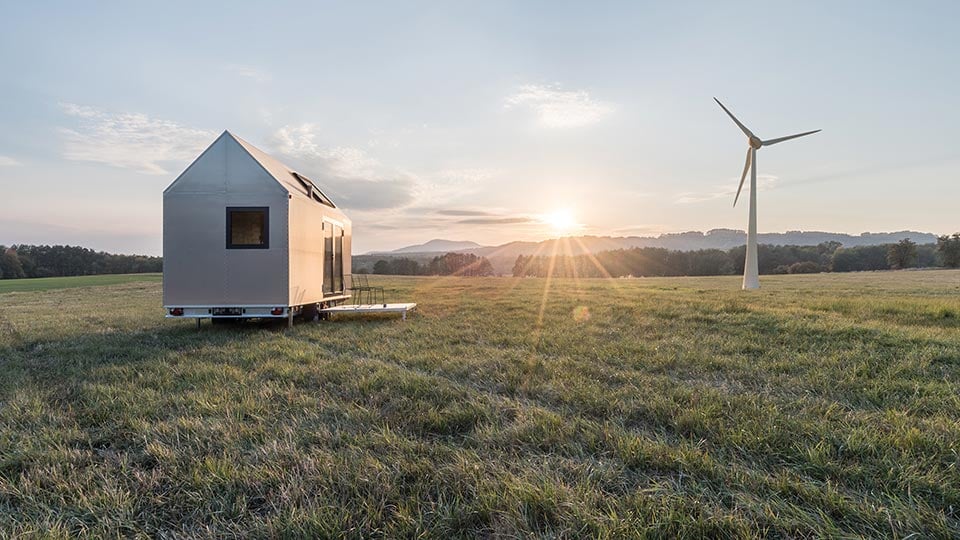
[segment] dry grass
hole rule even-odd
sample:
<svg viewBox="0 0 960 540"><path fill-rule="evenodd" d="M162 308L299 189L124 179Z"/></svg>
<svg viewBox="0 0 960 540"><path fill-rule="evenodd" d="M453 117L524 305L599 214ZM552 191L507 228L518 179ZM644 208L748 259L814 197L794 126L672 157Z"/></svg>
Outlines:
<svg viewBox="0 0 960 540"><path fill-rule="evenodd" d="M554 537L753 537L957 537L960 528L960 271L765 277L763 291L745 295L732 278L581 280L414 278L384 280L397 298L417 301L420 311L404 323L393 317L282 325L204 326L162 319L158 282L0 294L0 531L10 536L143 536Z"/></svg>

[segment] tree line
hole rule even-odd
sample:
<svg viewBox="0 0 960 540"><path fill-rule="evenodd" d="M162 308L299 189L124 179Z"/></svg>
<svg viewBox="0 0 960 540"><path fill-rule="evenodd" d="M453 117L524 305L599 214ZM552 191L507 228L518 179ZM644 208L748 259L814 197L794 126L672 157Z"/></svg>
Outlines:
<svg viewBox="0 0 960 540"><path fill-rule="evenodd" d="M735 275L743 273L746 246L740 246L729 250L709 249L690 251L679 251L648 247L607 251L594 254L559 256L518 256L513 268L513 275L517 277L594 277ZM951 236L941 236L936 244L918 245L908 239L892 244L843 248L839 242L827 242L814 246L794 246L760 245L758 249L758 265L760 274L786 274L860 271L942 266L954 268L960 267L960 232Z"/></svg>
<svg viewBox="0 0 960 540"><path fill-rule="evenodd" d="M635 248L572 256L518 256L513 268L513 276L599 277L736 275L743 272L745 245L727 250L711 249L692 251L675 251L662 248ZM918 245L908 239L892 244L844 248L837 242L827 242L814 246L759 245L758 256L760 274L773 274L860 271L939 266L954 268L960 267L960 232L949 236L940 236L936 244ZM76 246L21 245L0 246L0 279L156 272L162 272L162 257L112 254ZM473 254L453 252L434 257L425 264L405 257L378 260L373 267L374 274L491 276L496 274L488 259Z"/></svg>
<svg viewBox="0 0 960 540"><path fill-rule="evenodd" d="M158 272L162 272L162 257L112 254L76 246L22 245L0 246L0 279L73 276L104 274L116 274Z"/></svg>
<svg viewBox="0 0 960 540"><path fill-rule="evenodd" d="M428 263L422 264L415 260L404 257L377 260L373 267L373 274L406 275L422 275L445 276L451 275L466 276L493 276L494 272L492 265L486 258L472 254L451 252L432 258Z"/></svg>

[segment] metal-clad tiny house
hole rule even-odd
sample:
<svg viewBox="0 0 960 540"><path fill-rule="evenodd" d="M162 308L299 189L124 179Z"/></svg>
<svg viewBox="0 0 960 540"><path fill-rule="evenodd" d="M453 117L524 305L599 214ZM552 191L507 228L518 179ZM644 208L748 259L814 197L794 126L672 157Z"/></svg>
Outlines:
<svg viewBox="0 0 960 540"><path fill-rule="evenodd" d="M344 275L351 272L351 221L311 181L229 132L224 132L163 193L163 303L169 317L216 318L291 317L305 310L334 305L346 299Z"/></svg>

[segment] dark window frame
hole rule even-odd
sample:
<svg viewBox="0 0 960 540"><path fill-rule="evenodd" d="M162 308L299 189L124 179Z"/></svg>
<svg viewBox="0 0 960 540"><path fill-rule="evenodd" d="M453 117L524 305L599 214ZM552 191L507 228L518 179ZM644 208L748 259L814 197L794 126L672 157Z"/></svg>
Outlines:
<svg viewBox="0 0 960 540"><path fill-rule="evenodd" d="M231 207L226 207L226 249L269 249L270 241L269 231L270 233L269 207L265 206L249 207L239 207L233 206ZM263 212L264 216L263 242L259 244L232 244L232 227L231 214L236 211L243 212Z"/></svg>

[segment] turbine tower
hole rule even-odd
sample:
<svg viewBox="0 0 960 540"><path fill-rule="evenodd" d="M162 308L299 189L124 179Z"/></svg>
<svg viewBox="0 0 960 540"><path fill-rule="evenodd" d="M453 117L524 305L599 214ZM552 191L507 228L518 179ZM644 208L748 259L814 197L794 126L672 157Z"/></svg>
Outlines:
<svg viewBox="0 0 960 540"><path fill-rule="evenodd" d="M758 137L735 117L715 96L714 99L719 105L748 138L748 146L745 164L734 202L735 207L742 189L748 169L751 173L748 237L747 242L745 264L742 288L745 290L750 289L759 289L758 263L756 203L757 196L756 151L765 146L769 146L792 139L812 134L821 131L820 129L768 140L762 140Z"/></svg>

